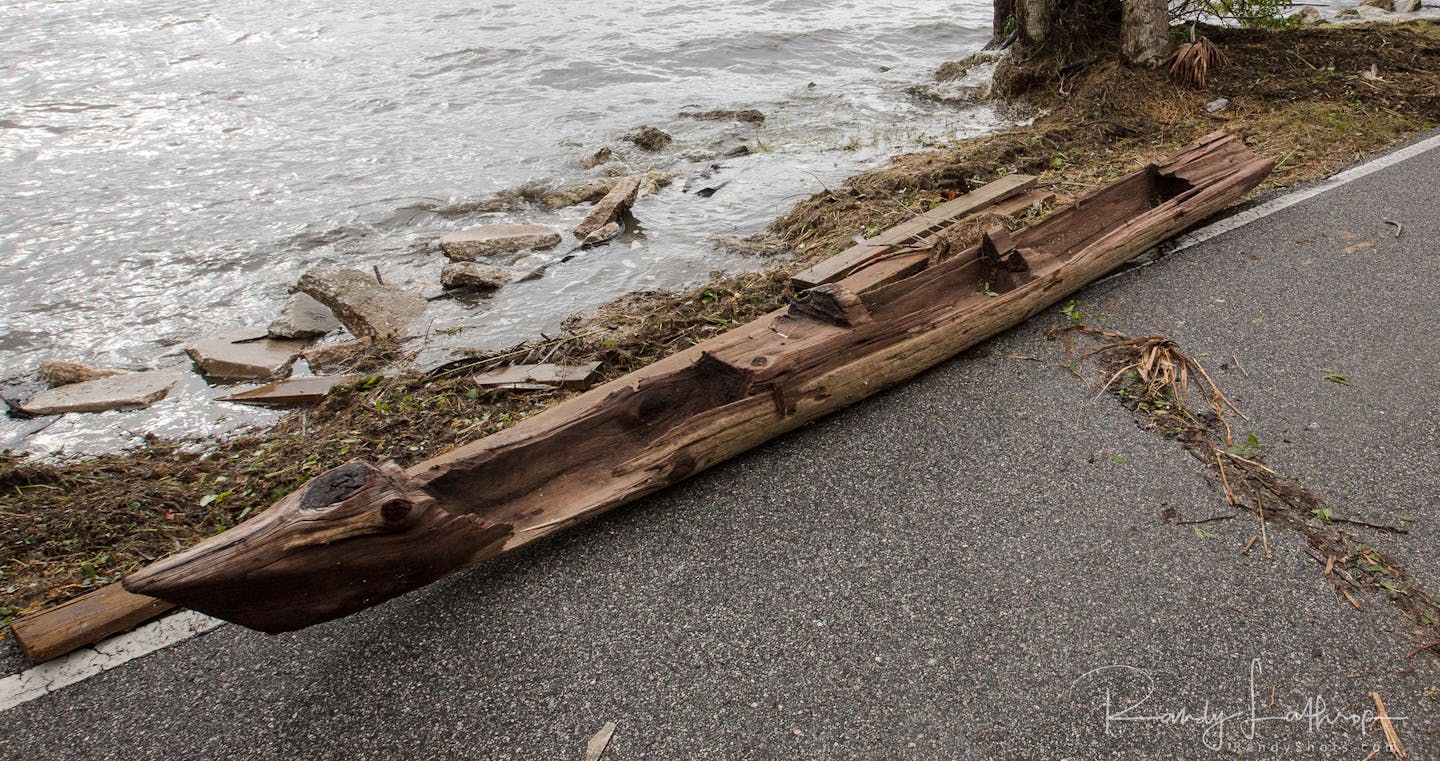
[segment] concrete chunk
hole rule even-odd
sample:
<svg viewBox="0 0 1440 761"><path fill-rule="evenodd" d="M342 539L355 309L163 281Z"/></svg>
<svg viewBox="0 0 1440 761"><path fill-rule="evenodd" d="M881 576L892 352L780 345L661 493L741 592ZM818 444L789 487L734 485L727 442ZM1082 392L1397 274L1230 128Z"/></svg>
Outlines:
<svg viewBox="0 0 1440 761"><path fill-rule="evenodd" d="M468 261L464 262L451 262L444 267L441 274L442 285L446 288L473 287L494 289L511 282L512 276L508 270L499 266Z"/></svg>
<svg viewBox="0 0 1440 761"><path fill-rule="evenodd" d="M37 416L75 412L98 412L148 407L166 396L169 390L182 376L183 370L171 369L126 373L65 385L42 392L30 400L22 409Z"/></svg>
<svg viewBox="0 0 1440 761"><path fill-rule="evenodd" d="M639 175L622 178L591 210L573 232L576 237L583 240L593 233L616 221L620 214L631 207L637 198L642 179Z"/></svg>
<svg viewBox="0 0 1440 761"><path fill-rule="evenodd" d="M482 226L447 234L440 239L440 246L445 255L457 261L471 261L483 257L517 252L531 249L546 248L559 244L561 240L560 234L552 229L541 225L504 224Z"/></svg>
<svg viewBox="0 0 1440 761"><path fill-rule="evenodd" d="M330 309L353 335L363 338L395 338L426 310L426 300L422 295L391 286L379 284L373 273L355 269L316 269L302 276L297 287Z"/></svg>
<svg viewBox="0 0 1440 761"><path fill-rule="evenodd" d="M295 293L290 298L275 321L270 324L267 331L270 337L280 339L312 338L322 336L341 327L340 323L330 309L306 293Z"/></svg>
<svg viewBox="0 0 1440 761"><path fill-rule="evenodd" d="M308 343L302 340L280 340L268 338L265 329L252 328L201 341L185 349L199 371L208 378L230 380L274 378L287 374L291 364Z"/></svg>

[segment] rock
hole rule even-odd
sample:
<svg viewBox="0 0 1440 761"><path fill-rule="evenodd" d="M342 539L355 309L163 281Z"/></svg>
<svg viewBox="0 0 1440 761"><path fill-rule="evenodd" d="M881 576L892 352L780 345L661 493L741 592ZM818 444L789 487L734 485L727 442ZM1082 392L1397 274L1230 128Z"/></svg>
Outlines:
<svg viewBox="0 0 1440 761"><path fill-rule="evenodd" d="M305 351L301 355L313 371L326 371L335 369L356 359L371 348L373 341L368 338L360 338L338 343L315 347Z"/></svg>
<svg viewBox="0 0 1440 761"><path fill-rule="evenodd" d="M652 171L645 173L640 190L640 195L643 196L654 194L673 183L675 179L675 175L670 173L659 171Z"/></svg>
<svg viewBox="0 0 1440 761"><path fill-rule="evenodd" d="M1395 0L1393 10L1402 13L1412 13L1417 12L1424 7L1421 0Z"/></svg>
<svg viewBox="0 0 1440 761"><path fill-rule="evenodd" d="M1205 105L1205 110L1210 113L1214 113L1224 109L1230 104L1229 99L1221 97L1214 100Z"/></svg>
<svg viewBox="0 0 1440 761"><path fill-rule="evenodd" d="M599 178L580 185L565 187L542 195L540 202L552 209L561 208L601 198L618 182L620 178Z"/></svg>
<svg viewBox="0 0 1440 761"><path fill-rule="evenodd" d="M226 380L268 379L287 375L291 364L306 346L306 340L280 340L268 338L265 330L256 328L238 331L215 338L204 340L186 348L187 353L195 363L197 370L208 378Z"/></svg>
<svg viewBox="0 0 1440 761"><path fill-rule="evenodd" d="M184 372L171 367L171 369L124 373L66 385L44 391L33 398L21 409L32 414L47 415L71 412L99 412L113 410L136 409L147 407L165 397Z"/></svg>
<svg viewBox="0 0 1440 761"><path fill-rule="evenodd" d="M440 239L440 246L445 255L456 261L471 261L483 257L551 247L561 242L561 235L549 227L537 225L513 224L499 224L482 226L447 234Z"/></svg>
<svg viewBox="0 0 1440 761"><path fill-rule="evenodd" d="M584 239L617 219L620 214L631 207L636 200L642 180L639 175L621 179L591 210L573 232L577 238Z"/></svg>
<svg viewBox="0 0 1440 761"><path fill-rule="evenodd" d="M613 151L608 147L603 147L593 154L585 157L581 161L582 168L589 169L600 165L610 161L613 155Z"/></svg>
<svg viewBox="0 0 1440 761"><path fill-rule="evenodd" d="M612 221L595 230L583 239L583 244L588 245L594 245L608 241L620 235L622 228L620 224L616 221Z"/></svg>
<svg viewBox="0 0 1440 761"><path fill-rule="evenodd" d="M1322 14L1314 6L1306 6L1298 12L1297 17L1302 24L1311 25L1323 23L1324 19Z"/></svg>
<svg viewBox="0 0 1440 761"><path fill-rule="evenodd" d="M446 288L474 287L491 289L500 287L512 281L512 276L508 270L500 266L466 261L446 264L441 273L441 284Z"/></svg>
<svg viewBox="0 0 1440 761"><path fill-rule="evenodd" d="M721 156L728 157L737 157L749 155L752 152L747 144L740 144L723 152Z"/></svg>
<svg viewBox="0 0 1440 761"><path fill-rule="evenodd" d="M1393 14L1385 9L1373 6L1363 5L1349 10L1353 11L1353 15L1363 19L1376 20L1390 18ZM1342 12L1342 16L1346 12Z"/></svg>
<svg viewBox="0 0 1440 761"><path fill-rule="evenodd" d="M551 209L556 209L591 201L601 199L621 181L624 177L606 177L589 181L584 184L566 187L544 194L539 201ZM645 174L641 194L646 195L656 192L674 182L675 175L660 171L650 171Z"/></svg>
<svg viewBox="0 0 1440 761"><path fill-rule="evenodd" d="M673 138L667 133L652 126L644 125L625 135L624 139L645 150L653 152L663 150L672 142Z"/></svg>
<svg viewBox="0 0 1440 761"><path fill-rule="evenodd" d="M934 81L941 83L955 81L966 78L977 67L998 62L1003 56L999 52L981 51L956 61L944 62L936 71L934 75Z"/></svg>
<svg viewBox="0 0 1440 761"><path fill-rule="evenodd" d="M736 121L754 124L764 124L766 117L762 112L754 109L733 110L722 109L720 110L696 111L683 111L679 113L679 117L710 121Z"/></svg>
<svg viewBox="0 0 1440 761"><path fill-rule="evenodd" d="M277 318L267 328L268 335L273 338L284 339L309 338L322 336L341 327L331 310L306 293L294 293Z"/></svg>
<svg viewBox="0 0 1440 761"><path fill-rule="evenodd" d="M1395 0L1363 0L1361 7L1368 7L1377 8L1381 10L1393 12L1395 9Z"/></svg>
<svg viewBox="0 0 1440 761"><path fill-rule="evenodd" d="M354 335L361 338L393 339L425 311L427 303L423 296L397 287L379 284L373 273L355 269L316 269L302 276L297 287L329 308L345 327Z"/></svg>
<svg viewBox="0 0 1440 761"><path fill-rule="evenodd" d="M47 386L52 388L104 378L122 374L121 370L94 368L78 363L52 359L43 361L37 369L37 378Z"/></svg>

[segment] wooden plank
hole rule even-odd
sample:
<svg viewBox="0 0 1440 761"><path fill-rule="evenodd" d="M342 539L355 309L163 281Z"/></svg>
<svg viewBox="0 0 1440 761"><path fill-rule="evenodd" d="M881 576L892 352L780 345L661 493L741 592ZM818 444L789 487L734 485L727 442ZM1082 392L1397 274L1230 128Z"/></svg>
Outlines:
<svg viewBox="0 0 1440 761"><path fill-rule="evenodd" d="M835 282L812 288L781 309L569 399L503 430L403 469L393 463L350 462L316 477L256 517L125 578L126 587L265 632L290 631L362 610L659 490L915 375L1053 305L1131 258L1241 198L1269 174L1275 162L1254 154L1236 137L1220 134L1088 194L994 246L999 265L973 245L914 275L860 295ZM1004 265L1013 278L983 291L985 268Z"/></svg>
<svg viewBox="0 0 1440 761"><path fill-rule="evenodd" d="M862 293L913 275L925 267L929 261L934 235L916 245L925 245L925 249L908 252L901 248L896 252L860 265L839 282L853 292ZM1025 212L1035 204L1048 204L1054 202L1055 194L1043 191L1033 191L1023 195L1011 198L955 220L954 225L962 224L979 214L992 214L1008 217L1013 217Z"/></svg>
<svg viewBox="0 0 1440 761"><path fill-rule="evenodd" d="M361 375L337 375L329 376L284 380L264 385L226 396L218 397L216 401L228 401L237 403L280 406L318 403L336 386L357 379Z"/></svg>
<svg viewBox="0 0 1440 761"><path fill-rule="evenodd" d="M591 383L591 378L600 365L599 361L580 365L568 366L555 364L515 365L503 367L477 374L473 379L475 383L483 388L513 387L518 388L532 388L537 385L576 389L587 389Z"/></svg>
<svg viewBox="0 0 1440 761"><path fill-rule="evenodd" d="M934 233L953 223L956 217L972 213L1032 188L1037 180L1032 175L1009 175L942 204L876 236L824 260L792 277L792 284L796 291L841 279L857 265L868 258Z"/></svg>
<svg viewBox="0 0 1440 761"><path fill-rule="evenodd" d="M129 630L174 608L172 603L128 592L117 582L38 613L14 621L11 625L12 632L27 658L34 664L43 663L82 647L94 644L106 638Z"/></svg>

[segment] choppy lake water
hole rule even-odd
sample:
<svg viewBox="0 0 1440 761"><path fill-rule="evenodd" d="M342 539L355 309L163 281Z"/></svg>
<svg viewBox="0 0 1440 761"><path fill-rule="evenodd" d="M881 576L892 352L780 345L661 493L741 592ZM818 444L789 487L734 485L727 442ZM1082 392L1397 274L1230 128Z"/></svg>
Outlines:
<svg viewBox="0 0 1440 761"><path fill-rule="evenodd" d="M186 364L185 343L272 319L300 274L315 265L379 266L388 280L432 292L444 259L432 242L447 231L489 222L538 222L569 230L585 210L466 212L499 191L538 181L563 184L598 176L578 161L641 123L662 127L676 138L665 153L626 155L631 168L678 172L679 182L635 208L644 233L576 256L538 280L507 286L491 298L436 301L418 329L436 328L426 352L437 358L449 349L498 348L557 327L561 319L628 291L687 286L714 270L759 266L709 240L756 233L797 200L910 146L986 131L998 122L989 108L936 104L905 93L941 63L974 51L988 39L990 2L754 0L726 3L662 0L650 3L464 2L445 0L425 3L241 0L216 5L150 0L11 1L0 9L0 351L7 378L22 376L48 357L130 368ZM0 447L93 452L122 445L147 432L170 437L198 437L272 422L276 413L210 402L225 391L193 377L150 411L69 416L34 434L38 422L0 422ZM768 118L763 128L677 118L684 108L759 108ZM747 156L691 161L741 143L770 149ZM722 185L711 198L685 191Z"/></svg>

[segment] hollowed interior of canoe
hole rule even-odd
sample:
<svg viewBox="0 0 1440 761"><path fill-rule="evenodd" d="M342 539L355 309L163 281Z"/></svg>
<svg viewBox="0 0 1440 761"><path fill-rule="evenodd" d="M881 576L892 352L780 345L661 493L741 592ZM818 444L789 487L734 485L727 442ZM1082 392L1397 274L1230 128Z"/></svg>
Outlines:
<svg viewBox="0 0 1440 761"><path fill-rule="evenodd" d="M426 482L425 489L445 503L522 530L582 512L604 495L624 491L628 476L617 475L617 467L643 455L650 446L703 413L744 400L754 401L743 379L714 364L700 361L613 391L584 412L532 436L468 458L464 464ZM1014 245L1041 252L1049 270L1063 266L1099 238L1123 223L1192 189L1192 182L1162 174L1152 165L1087 198L1013 234ZM879 320L906 310L943 308L952 313L983 309L994 303L983 278L978 246L948 262L914 276L931 284L906 287L906 280L891 285L864 301Z"/></svg>

